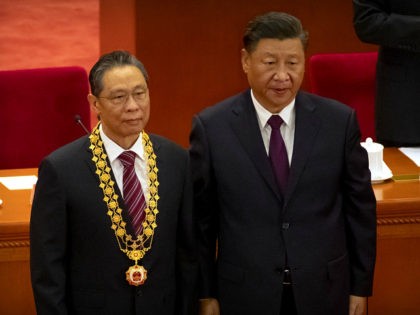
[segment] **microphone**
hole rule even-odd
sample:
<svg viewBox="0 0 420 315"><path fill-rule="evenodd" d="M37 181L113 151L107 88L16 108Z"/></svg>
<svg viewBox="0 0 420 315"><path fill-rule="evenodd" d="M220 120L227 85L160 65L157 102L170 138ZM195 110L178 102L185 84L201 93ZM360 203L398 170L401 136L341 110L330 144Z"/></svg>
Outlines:
<svg viewBox="0 0 420 315"><path fill-rule="evenodd" d="M87 134L89 135L90 133L83 123L81 119L81 116L77 114L74 117L75 122L81 126L86 133Z"/></svg>

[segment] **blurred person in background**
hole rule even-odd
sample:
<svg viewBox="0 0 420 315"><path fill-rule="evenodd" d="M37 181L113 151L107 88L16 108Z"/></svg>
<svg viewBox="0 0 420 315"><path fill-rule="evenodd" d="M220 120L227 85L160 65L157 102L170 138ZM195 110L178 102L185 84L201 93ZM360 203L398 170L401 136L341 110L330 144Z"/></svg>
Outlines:
<svg viewBox="0 0 420 315"><path fill-rule="evenodd" d="M355 31L361 41L379 46L376 76L377 84L376 88L375 125L377 141L386 146L420 146L420 86L418 78L420 71L420 1L416 0L353 0L354 14L353 22Z"/></svg>

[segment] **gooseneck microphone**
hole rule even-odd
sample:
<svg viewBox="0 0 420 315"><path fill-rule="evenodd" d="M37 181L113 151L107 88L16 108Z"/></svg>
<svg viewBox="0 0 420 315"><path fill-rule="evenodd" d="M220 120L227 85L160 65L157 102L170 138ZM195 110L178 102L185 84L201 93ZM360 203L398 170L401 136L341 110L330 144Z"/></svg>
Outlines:
<svg viewBox="0 0 420 315"><path fill-rule="evenodd" d="M81 126L86 133L87 134L89 135L90 133L88 129L86 128L81 119L81 116L77 114L74 117L75 122Z"/></svg>

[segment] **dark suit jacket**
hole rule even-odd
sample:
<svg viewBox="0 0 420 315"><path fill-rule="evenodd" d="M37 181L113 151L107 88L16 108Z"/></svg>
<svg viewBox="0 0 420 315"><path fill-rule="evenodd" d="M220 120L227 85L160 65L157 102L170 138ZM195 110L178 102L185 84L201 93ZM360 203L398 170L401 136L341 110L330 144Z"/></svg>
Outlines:
<svg viewBox="0 0 420 315"><path fill-rule="evenodd" d="M380 45L377 67L377 88L375 118L376 122L376 133L378 141L387 145L400 146L420 145L420 93L418 76L420 72L420 1L406 0L353 0L354 10L354 25L356 33L362 41L373 44Z"/></svg>
<svg viewBox="0 0 420 315"><path fill-rule="evenodd" d="M376 243L376 204L371 185L366 151L360 146L360 133L353 110L335 101L302 92L296 97L296 124L293 155L289 180L284 197L280 195L262 139L249 90L205 110L194 117L190 150L197 216L200 230L201 296L214 296L220 300L222 314L250 314L279 315L281 305L283 270L287 261L292 270L293 288L299 315L348 314L348 300L350 294L364 296L371 295ZM215 243L218 238L217 263L214 263Z"/></svg>
<svg viewBox="0 0 420 315"><path fill-rule="evenodd" d="M95 170L88 138L84 137L54 152L41 163L32 209L30 228L31 240L31 274L35 300L38 314L128 314L162 314L195 314L194 304L196 300L195 286L197 266L196 245L193 228L192 205L192 188L189 173L189 160L187 152L168 140L158 136L150 135L157 158L159 189L157 224L152 247L140 262L148 271L148 279L144 285L137 287L130 286L125 279L125 271L133 264L119 248L107 213L107 209ZM124 208L123 202L120 198L120 206ZM132 231L132 227L128 226L128 232Z"/></svg>

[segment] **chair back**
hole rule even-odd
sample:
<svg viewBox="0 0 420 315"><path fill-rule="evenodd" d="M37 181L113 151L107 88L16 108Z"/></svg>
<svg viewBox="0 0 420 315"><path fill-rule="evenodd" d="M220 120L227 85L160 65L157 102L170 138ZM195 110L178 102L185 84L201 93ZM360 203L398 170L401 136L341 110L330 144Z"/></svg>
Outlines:
<svg viewBox="0 0 420 315"><path fill-rule="evenodd" d="M0 152L0 169L21 168L32 168L38 166L43 157L59 147L85 134L82 128L75 121L75 115L79 115L86 126L90 130L90 111L87 97L89 89L86 70L80 67L58 67L53 68L14 70L0 71L0 112L2 119L0 126L0 133L2 140Z"/></svg>
<svg viewBox="0 0 420 315"><path fill-rule="evenodd" d="M360 53L346 53L324 54L317 54L310 57L309 62L309 75L311 90L312 93L337 100L355 109L362 135L362 141L369 137L375 140L374 115L376 80L376 70L377 52L362 52Z"/></svg>

